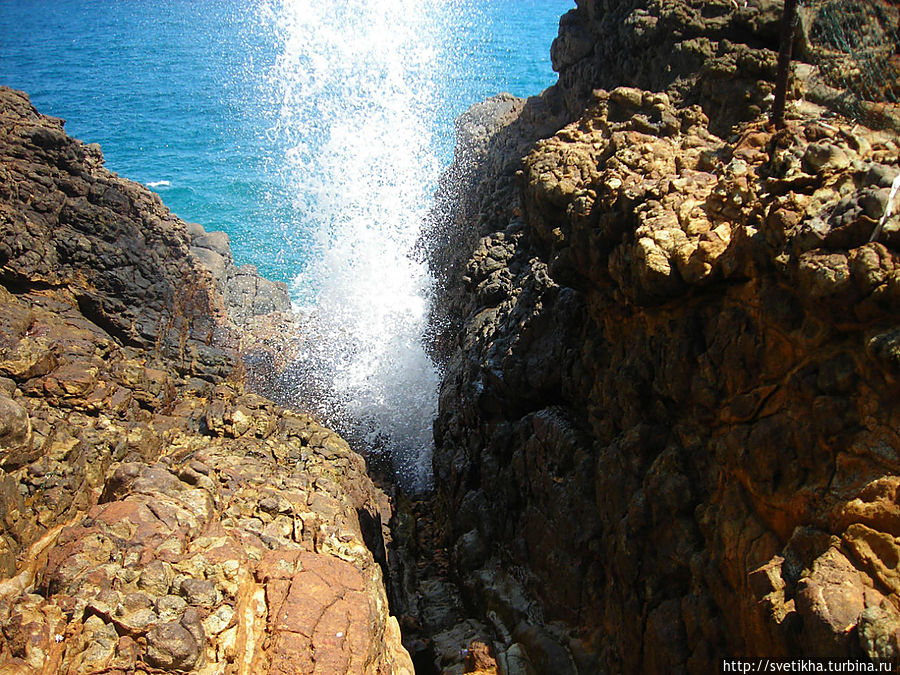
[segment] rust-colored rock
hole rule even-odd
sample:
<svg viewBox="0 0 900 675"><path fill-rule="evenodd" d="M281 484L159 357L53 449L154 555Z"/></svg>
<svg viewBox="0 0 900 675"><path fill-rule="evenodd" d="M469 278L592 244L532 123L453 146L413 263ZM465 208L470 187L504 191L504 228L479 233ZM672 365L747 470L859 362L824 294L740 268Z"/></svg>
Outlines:
<svg viewBox="0 0 900 675"><path fill-rule="evenodd" d="M497 664L488 645L481 642L472 642L466 650L466 654L464 662L465 673L469 673L477 675L496 675L497 671Z"/></svg>
<svg viewBox="0 0 900 675"><path fill-rule="evenodd" d="M364 541L359 514L380 527L386 500L367 477L364 462L344 441L305 415L290 412L245 389L235 366L241 334L227 314L215 280L194 255L202 234L173 217L149 190L106 172L98 149L65 136L60 121L39 116L23 94L0 87L0 376L0 631L0 672L66 674L177 672L232 673L412 673L412 666L387 605L381 569ZM246 295L239 318L246 320L254 303L269 306ZM275 561L285 562L290 571L274 573Z"/></svg>
<svg viewBox="0 0 900 675"><path fill-rule="evenodd" d="M496 99L477 108L483 136L461 135L456 169L467 169L456 199L435 216L432 265L440 284L437 354L444 366L434 465L444 540L465 598L497 632L498 662L526 662L537 672L713 672L726 656L900 658L896 651L900 547L897 475L900 470L900 339L895 312L900 295L900 243L892 235L897 216L870 242L900 168L897 137L836 118L822 122L823 111L807 103L793 108L787 129L776 134L763 114L765 85L778 2L580 2L563 21L553 53L561 84L527 103ZM730 86L757 78L740 112ZM728 66L731 60L756 64L745 71ZM672 67L646 67L664 58Z"/></svg>

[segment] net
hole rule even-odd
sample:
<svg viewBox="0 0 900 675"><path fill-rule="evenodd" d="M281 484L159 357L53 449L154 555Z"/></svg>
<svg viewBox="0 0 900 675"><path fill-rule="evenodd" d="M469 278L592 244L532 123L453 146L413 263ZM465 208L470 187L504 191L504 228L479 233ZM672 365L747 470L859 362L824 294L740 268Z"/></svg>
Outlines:
<svg viewBox="0 0 900 675"><path fill-rule="evenodd" d="M807 97L830 106L842 114L876 126L900 127L900 6L900 0L800 0L798 14L803 59L815 67L806 85Z"/></svg>

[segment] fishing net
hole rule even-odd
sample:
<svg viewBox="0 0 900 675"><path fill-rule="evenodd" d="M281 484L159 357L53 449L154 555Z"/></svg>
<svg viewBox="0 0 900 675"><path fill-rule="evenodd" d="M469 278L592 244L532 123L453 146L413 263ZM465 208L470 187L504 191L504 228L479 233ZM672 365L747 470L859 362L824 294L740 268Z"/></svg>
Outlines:
<svg viewBox="0 0 900 675"><path fill-rule="evenodd" d="M900 6L900 0L799 0L798 15L803 60L814 66L806 83L807 97L827 105L844 115L873 125L900 127Z"/></svg>

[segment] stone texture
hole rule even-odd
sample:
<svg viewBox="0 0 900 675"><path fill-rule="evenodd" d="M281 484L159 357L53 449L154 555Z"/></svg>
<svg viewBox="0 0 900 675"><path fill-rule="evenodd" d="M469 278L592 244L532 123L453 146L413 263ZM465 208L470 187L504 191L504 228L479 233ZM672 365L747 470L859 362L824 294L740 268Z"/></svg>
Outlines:
<svg viewBox="0 0 900 675"><path fill-rule="evenodd" d="M211 273L218 289L224 300L229 317L244 328L256 318L273 313L291 313L291 304L287 286L284 282L274 282L260 276L255 266L251 265L236 266L233 260L229 237L225 232L206 232L201 225L192 223L187 226L191 251Z"/></svg>
<svg viewBox="0 0 900 675"><path fill-rule="evenodd" d="M25 96L3 89L2 121L3 177L0 198L0 279L12 292L47 291L47 295L65 298L72 312L126 347L137 347L172 360L182 373L222 377L231 367L222 349L224 310L220 299L210 292L210 274L189 255L185 227L172 216L153 192L104 171L99 148L69 139L62 130L62 121L38 117ZM13 360L18 375L36 375L35 369L46 369L53 355L40 348L47 335L32 334L24 344L15 342L21 356ZM50 309L63 313L63 306Z"/></svg>
<svg viewBox="0 0 900 675"><path fill-rule="evenodd" d="M391 506L366 475L365 463L337 434L246 389L236 350L243 337L230 319L212 273L199 262L189 243L227 259L226 239L175 219L151 192L105 171L99 149L66 137L61 121L39 116L24 95L0 87L0 522L0 672L57 673L412 673L412 662L401 645L397 620L389 615L383 582L384 546L377 547Z"/></svg>
<svg viewBox="0 0 900 675"><path fill-rule="evenodd" d="M478 109L480 135L461 134L457 161L441 194L458 196L440 207L425 243L440 283L434 352L444 372L435 438L436 511L462 599L493 628L500 670L515 662L519 672L714 672L724 656L896 655L898 534L897 530L899 336L896 326L900 252L891 227L869 242L888 196L881 192L900 170L900 148L894 136L835 119L823 123L821 108L797 106L786 130L775 134L762 116L768 84L748 85L769 78L775 26L780 3L751 2L582 2L563 20L553 54L561 85L528 102L499 99ZM757 66L732 68L747 58Z"/></svg>
<svg viewBox="0 0 900 675"><path fill-rule="evenodd" d="M740 121L751 119L767 107L766 99L773 87L782 3L777 0L620 0L576 0L577 7L562 17L558 36L551 48L552 65L559 74L559 85L571 118L577 118L589 104L594 88L612 89L623 84L653 91L666 91L677 104L700 104L719 132Z"/></svg>

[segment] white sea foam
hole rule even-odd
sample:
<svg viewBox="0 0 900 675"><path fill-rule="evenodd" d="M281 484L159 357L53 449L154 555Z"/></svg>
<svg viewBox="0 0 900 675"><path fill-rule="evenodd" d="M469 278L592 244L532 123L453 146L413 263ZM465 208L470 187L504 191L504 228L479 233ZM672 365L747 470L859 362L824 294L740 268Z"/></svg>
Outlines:
<svg viewBox="0 0 900 675"><path fill-rule="evenodd" d="M147 187L152 188L165 187L169 187L171 184L171 182L167 180L159 180L157 181L153 181L146 183Z"/></svg>
<svg viewBox="0 0 900 675"><path fill-rule="evenodd" d="M284 145L283 162L299 216L315 230L315 245L305 269L299 270L293 285L293 297L305 318L306 334L300 338L309 377L317 378L315 407L330 423L368 445L368 451L389 452L402 485L416 491L431 486L432 423L436 413L438 376L423 347L431 282L425 266L411 255L440 170L433 137L437 102L436 81L451 0L280 0L263 4L263 20L271 25L281 41L280 55L270 76L270 93L279 110L272 132L274 142Z"/></svg>

